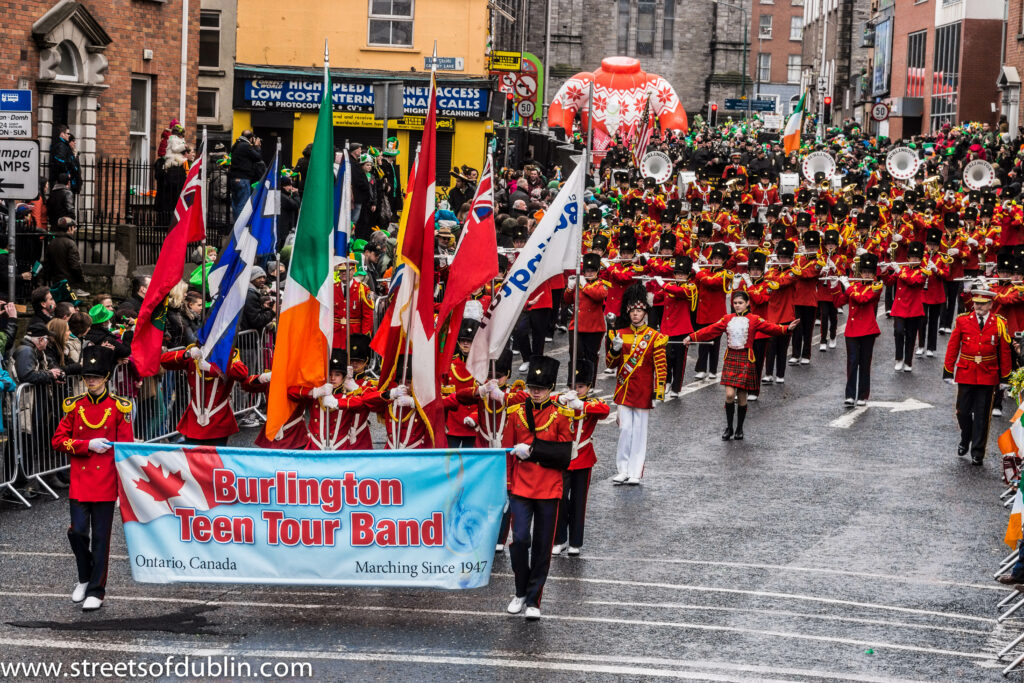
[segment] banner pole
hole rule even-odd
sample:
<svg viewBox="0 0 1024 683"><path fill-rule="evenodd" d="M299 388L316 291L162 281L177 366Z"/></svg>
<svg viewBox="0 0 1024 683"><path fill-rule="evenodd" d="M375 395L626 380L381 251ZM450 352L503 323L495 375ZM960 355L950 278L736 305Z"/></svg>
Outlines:
<svg viewBox="0 0 1024 683"><path fill-rule="evenodd" d="M345 287L345 316L346 370L346 376L348 373L348 367L351 366L350 333L351 323L349 319L351 311L350 301L351 289L354 282L354 274L351 270L350 265L347 261L348 255L347 253L340 256L346 260L346 270L349 271L348 276L348 281ZM349 140L346 138L344 149L344 156L346 168L351 168L351 158L349 148ZM349 222L349 232L346 236L346 250L348 247L348 238L351 234L351 212L348 206L342 201L341 211L346 211ZM343 175L342 181L343 185L342 190L342 198L345 198L347 189ZM344 173L343 169L339 168L339 173ZM385 132L387 123L385 119Z"/></svg>
<svg viewBox="0 0 1024 683"><path fill-rule="evenodd" d="M205 323L207 312L206 300L208 291L207 286L207 272L205 267L207 239L206 234L206 219L207 167L207 129L204 125L202 139L201 178L201 186L199 199L200 203L200 211L203 218L203 236L201 242L201 250L200 263L202 299L201 324Z"/></svg>
<svg viewBox="0 0 1024 683"><path fill-rule="evenodd" d="M277 245L279 240L278 229L278 222L280 213L281 205L280 199L281 195L279 183L278 186L277 202L273 216L274 246L274 259L277 266L275 274L275 321L274 325L275 335L279 325L281 301L281 280L280 275L282 268L280 260L280 254L277 249ZM280 136L277 139L275 159L279 162L282 147ZM273 180L278 183L278 178ZM279 170L275 171L280 174Z"/></svg>
<svg viewBox="0 0 1024 683"><path fill-rule="evenodd" d="M578 358L578 336L580 293L583 227L585 221L583 211L584 204L583 199L586 187L586 181L590 173L590 161L593 127L592 107L593 103L593 82L589 84L588 107L587 143L585 148L583 162L584 166L583 187L577 200L578 204L577 216L580 223L576 248L576 267L575 271L576 283L574 290L573 328L569 377L574 379ZM575 383L570 381L570 388Z"/></svg>

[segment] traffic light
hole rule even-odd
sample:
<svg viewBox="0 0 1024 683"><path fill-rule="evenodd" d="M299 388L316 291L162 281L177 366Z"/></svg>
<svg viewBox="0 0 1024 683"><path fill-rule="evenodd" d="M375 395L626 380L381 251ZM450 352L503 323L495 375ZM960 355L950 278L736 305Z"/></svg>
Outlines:
<svg viewBox="0 0 1024 683"><path fill-rule="evenodd" d="M711 102L709 108L709 125L713 127L717 126L718 106L716 102Z"/></svg>
<svg viewBox="0 0 1024 683"><path fill-rule="evenodd" d="M832 103L832 96L825 96L823 100L823 125L831 125Z"/></svg>

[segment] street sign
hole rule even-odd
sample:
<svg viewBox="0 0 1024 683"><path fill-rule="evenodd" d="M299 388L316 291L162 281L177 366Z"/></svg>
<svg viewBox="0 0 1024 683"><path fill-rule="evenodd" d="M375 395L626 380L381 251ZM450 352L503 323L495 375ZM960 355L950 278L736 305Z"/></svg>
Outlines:
<svg viewBox="0 0 1024 683"><path fill-rule="evenodd" d="M0 138L32 138L32 92L28 90L20 90L0 89Z"/></svg>
<svg viewBox="0 0 1024 683"><path fill-rule="evenodd" d="M819 76L816 83L816 88L817 92L822 93L826 92L827 86L827 79L823 76Z"/></svg>
<svg viewBox="0 0 1024 683"><path fill-rule="evenodd" d="M502 51L496 51L491 54L490 69L496 71L518 71L521 69L522 57L522 52Z"/></svg>
<svg viewBox="0 0 1024 683"><path fill-rule="evenodd" d="M441 70L460 71L464 70L464 59L461 57L424 57L424 70L430 70L434 64L437 70Z"/></svg>
<svg viewBox="0 0 1024 683"><path fill-rule="evenodd" d="M521 100L517 106L517 111L522 118L531 118L535 112L536 108L534 102L530 100Z"/></svg>
<svg viewBox="0 0 1024 683"><path fill-rule="evenodd" d="M2 139L0 143L0 199L31 200L39 194L39 143L34 140L20 140Z"/></svg>
<svg viewBox="0 0 1024 683"><path fill-rule="evenodd" d="M750 99L752 100L733 98L726 98L724 104L724 109L738 111L747 111L749 101L749 110L753 112L775 112L775 100L771 99Z"/></svg>
<svg viewBox="0 0 1024 683"><path fill-rule="evenodd" d="M762 116L762 118L765 128L769 130L778 130L782 128L783 122L783 117L781 114L771 113L767 113Z"/></svg>
<svg viewBox="0 0 1024 683"><path fill-rule="evenodd" d="M890 115L890 109L888 105L882 101L873 105L871 112L872 119L877 122L885 121Z"/></svg>
<svg viewBox="0 0 1024 683"><path fill-rule="evenodd" d="M521 98L527 98L532 96L537 90L537 81L532 76L524 74L520 74L515 83L515 93Z"/></svg>
<svg viewBox="0 0 1024 683"><path fill-rule="evenodd" d="M503 93L513 94L515 89L513 85L507 85L503 83L499 85L499 91Z"/></svg>

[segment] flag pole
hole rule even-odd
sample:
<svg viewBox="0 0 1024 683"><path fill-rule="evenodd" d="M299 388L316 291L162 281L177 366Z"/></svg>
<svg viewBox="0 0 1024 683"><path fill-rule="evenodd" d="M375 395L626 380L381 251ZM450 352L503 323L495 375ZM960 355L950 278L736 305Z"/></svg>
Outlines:
<svg viewBox="0 0 1024 683"><path fill-rule="evenodd" d="M325 37L324 46L324 63L323 82L326 87L328 81L329 67L329 53L328 38ZM325 385L329 382L330 372L330 360L332 343L329 347L323 360L325 373L324 378ZM322 97L327 97L333 114L333 102L332 93L327 92L323 92ZM331 244L329 252L333 252L333 238ZM334 259L329 259L332 264ZM294 249L292 256L294 259Z"/></svg>
<svg viewBox="0 0 1024 683"><path fill-rule="evenodd" d="M577 216L581 226L578 232L575 276L576 280L574 291L573 329L571 363L569 370L569 377L574 379L578 358L578 338L580 291L581 287L580 283L581 271L583 226L585 222L583 212L584 203L583 198L586 187L586 181L590 173L590 162L593 128L593 84L589 83L588 106L587 143L584 149L584 166L583 187L579 194ZM574 382L570 382L571 389Z"/></svg>
<svg viewBox="0 0 1024 683"><path fill-rule="evenodd" d="M348 374L348 369L351 365L350 335L351 323L349 317L351 313L350 299L352 286L354 282L354 273L349 272L345 290L345 312L346 374ZM347 183L345 179L346 169L351 168L351 158L348 138L344 146L344 168L339 168L339 173L343 173L342 182L342 200L346 197ZM341 211L345 211L351 228L351 211L344 201L342 201ZM350 265L347 260L348 253L342 255L346 260L346 270L350 271ZM346 251L348 248L348 239L346 234Z"/></svg>
<svg viewBox="0 0 1024 683"><path fill-rule="evenodd" d="M277 245L279 241L278 230L278 223L281 206L281 194L279 184L278 187L277 201L273 217L273 227L275 244L274 256L277 267L275 275L275 321L274 325L275 333L279 325L281 301L281 279L280 274L282 269L282 265L280 259L280 253L277 249ZM275 158L279 161L282 147L280 136L277 141ZM277 169L275 172L280 173Z"/></svg>
<svg viewBox="0 0 1024 683"><path fill-rule="evenodd" d="M201 325L205 323L207 310L206 302L207 296L207 272L205 267L206 257L206 220L207 166L207 128L203 125L201 169L200 173L201 177L200 181L201 189L199 199L200 203L200 212L203 219L203 236L201 242L201 250L200 263L202 300L201 315Z"/></svg>

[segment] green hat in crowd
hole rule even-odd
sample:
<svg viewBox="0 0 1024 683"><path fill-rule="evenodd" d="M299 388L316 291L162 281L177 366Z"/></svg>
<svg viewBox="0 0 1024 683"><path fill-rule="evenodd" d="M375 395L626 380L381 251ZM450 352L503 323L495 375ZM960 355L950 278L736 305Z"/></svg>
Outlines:
<svg viewBox="0 0 1024 683"><path fill-rule="evenodd" d="M394 157L399 155L399 143L397 137L389 137L386 141L385 148L382 153L386 156Z"/></svg>
<svg viewBox="0 0 1024 683"><path fill-rule="evenodd" d="M109 321L113 318L113 313L102 304L95 304L89 311L89 315L92 320L93 324L102 323Z"/></svg>

